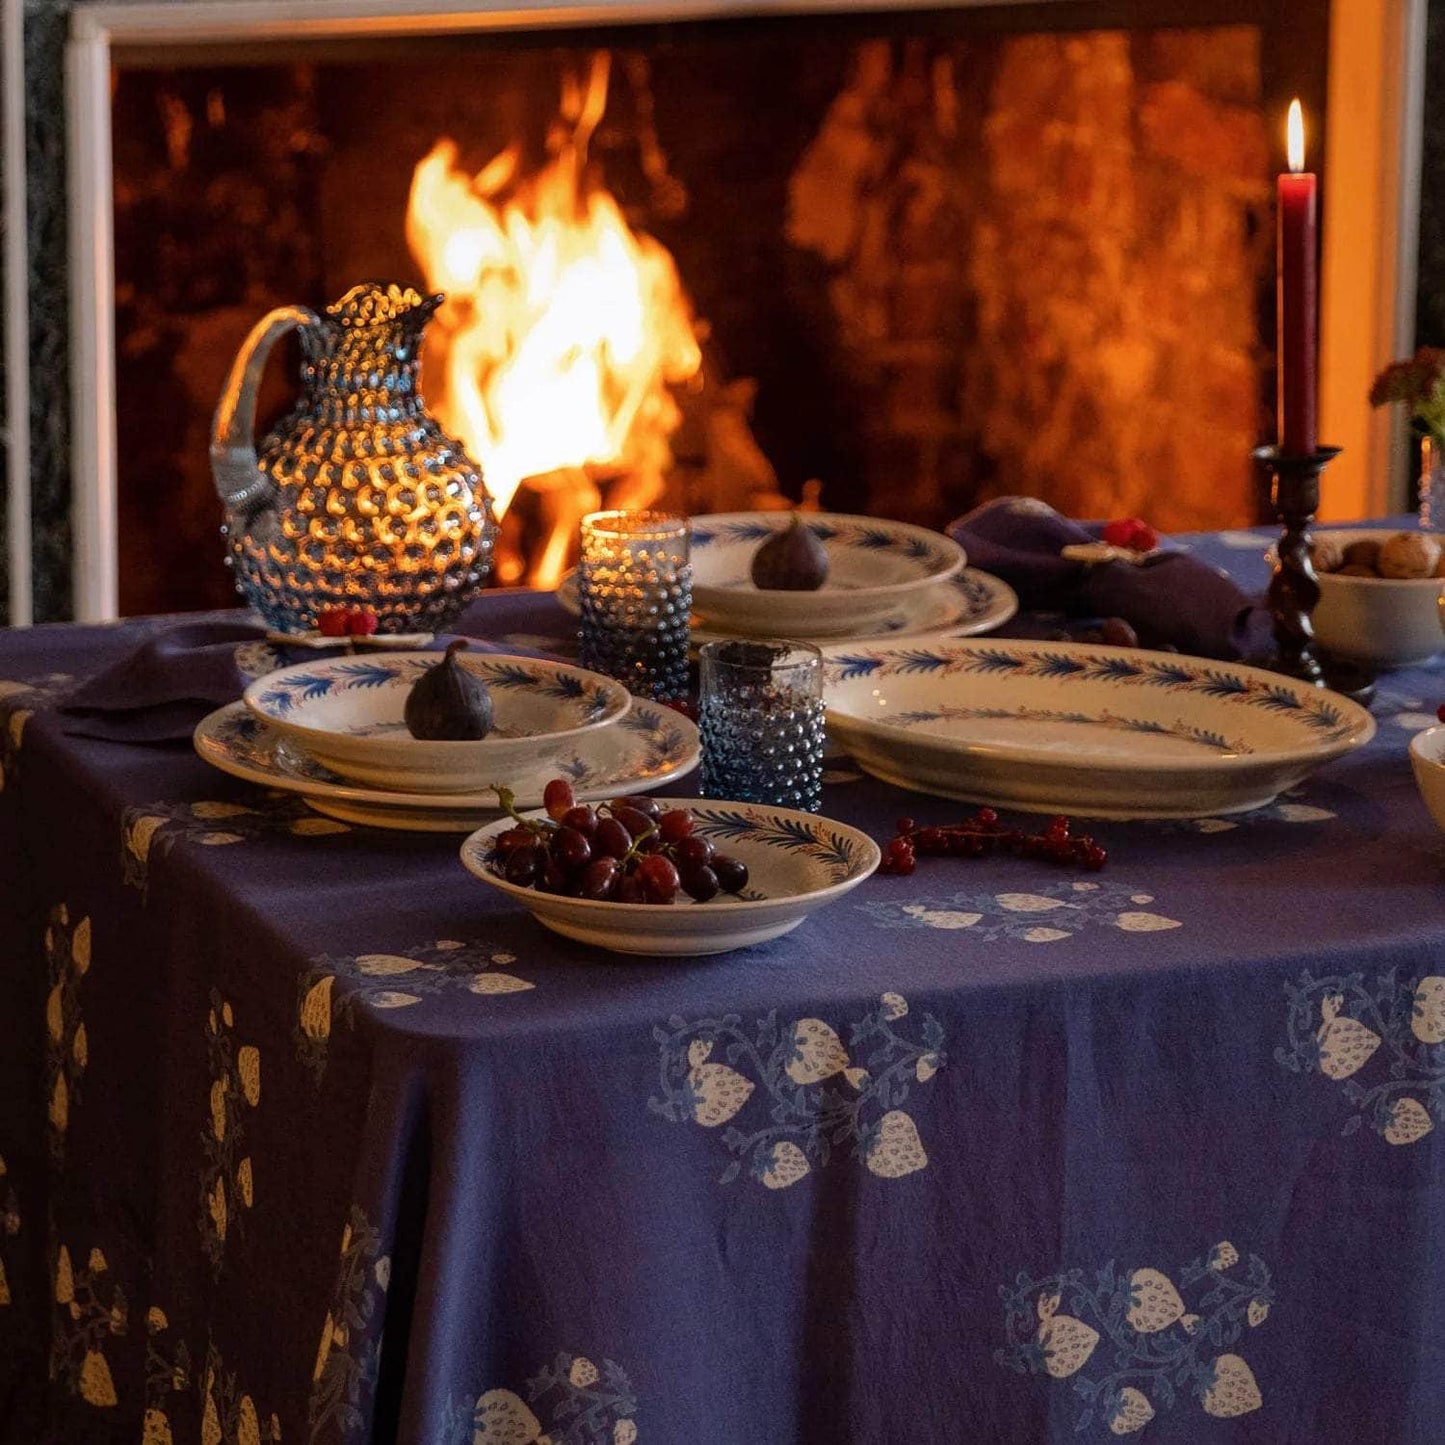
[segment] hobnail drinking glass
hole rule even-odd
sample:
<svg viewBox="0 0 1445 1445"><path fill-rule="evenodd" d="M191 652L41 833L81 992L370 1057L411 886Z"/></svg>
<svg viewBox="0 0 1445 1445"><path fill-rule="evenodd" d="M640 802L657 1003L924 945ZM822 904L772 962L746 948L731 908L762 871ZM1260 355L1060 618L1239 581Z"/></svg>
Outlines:
<svg viewBox="0 0 1445 1445"><path fill-rule="evenodd" d="M704 796L815 811L820 808L825 734L821 651L808 643L783 640L754 641L728 640L708 643L701 650L700 724Z"/></svg>
<svg viewBox="0 0 1445 1445"><path fill-rule="evenodd" d="M607 511L587 515L581 523L581 556L578 575L581 621L579 632L581 666L615 677L637 695L665 703L682 698L687 690L692 581L689 520L682 516L652 511Z"/></svg>

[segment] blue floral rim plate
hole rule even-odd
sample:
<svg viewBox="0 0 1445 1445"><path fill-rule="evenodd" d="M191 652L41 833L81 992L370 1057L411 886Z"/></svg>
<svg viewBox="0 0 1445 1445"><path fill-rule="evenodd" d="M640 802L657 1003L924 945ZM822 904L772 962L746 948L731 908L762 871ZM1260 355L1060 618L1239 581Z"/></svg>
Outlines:
<svg viewBox="0 0 1445 1445"><path fill-rule="evenodd" d="M243 701L250 710L340 777L373 787L400 791L457 793L471 791L511 772L559 758L585 735L613 725L626 715L632 701L625 687L606 676L560 662L510 655L461 653L456 660L489 688L495 715L493 731L476 741L421 741L411 737L403 719L406 700L417 680L442 661L442 653L430 651L359 657L341 657L301 663L265 675L247 686Z"/></svg>
<svg viewBox="0 0 1445 1445"><path fill-rule="evenodd" d="M301 794L314 810L345 821L408 831L468 832L497 816L496 797L490 792L470 791L457 794L405 793L357 785L337 776L238 702L217 710L198 724L193 741L199 757L224 772L267 788ZM582 738L556 759L487 780L511 786L522 808L540 806L545 783L557 775L569 778L581 800L595 801L666 786L696 768L700 754L698 731L689 719L661 705L638 699L616 726Z"/></svg>
<svg viewBox="0 0 1445 1445"><path fill-rule="evenodd" d="M695 831L748 865L750 882L740 897L723 895L699 904L680 894L672 905L634 904L563 897L510 883L497 872L492 855L495 837L515 825L507 817L478 830L462 844L461 860L470 873L521 903L547 928L564 936L614 952L654 956L690 957L719 953L763 943L793 930L811 913L843 896L871 875L879 865L881 852L869 836L847 825L809 813L761 805L712 800L660 798L660 804L692 813Z"/></svg>
<svg viewBox="0 0 1445 1445"><path fill-rule="evenodd" d="M1019 641L961 641L930 646L832 647L825 651L825 695L829 732L867 771L906 787L950 797L1045 811L1075 811L1097 817L1189 817L1261 806L1322 764L1368 742L1376 727L1368 712L1343 697L1258 668L1141 650Z"/></svg>
<svg viewBox="0 0 1445 1445"><path fill-rule="evenodd" d="M966 555L954 540L924 527L881 519L833 513L802 513L802 522L819 539L828 558L828 579L817 591L786 591L754 587L750 574L753 557L764 541L791 524L792 514L783 511L703 515L692 520L693 604L715 630L779 636L832 637L855 635L879 625L907 599L954 576L965 566Z"/></svg>

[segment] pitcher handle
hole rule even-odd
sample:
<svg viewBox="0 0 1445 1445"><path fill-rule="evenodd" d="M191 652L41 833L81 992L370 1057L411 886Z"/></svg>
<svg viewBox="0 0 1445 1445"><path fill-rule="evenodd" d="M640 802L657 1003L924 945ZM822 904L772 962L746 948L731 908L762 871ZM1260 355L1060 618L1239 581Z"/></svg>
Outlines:
<svg viewBox="0 0 1445 1445"><path fill-rule="evenodd" d="M292 330L320 324L317 315L307 307L285 306L274 309L254 325L234 358L213 422L210 455L215 486L226 508L242 512L251 511L274 490L272 481L260 470L254 439L256 407L261 376L274 343Z"/></svg>

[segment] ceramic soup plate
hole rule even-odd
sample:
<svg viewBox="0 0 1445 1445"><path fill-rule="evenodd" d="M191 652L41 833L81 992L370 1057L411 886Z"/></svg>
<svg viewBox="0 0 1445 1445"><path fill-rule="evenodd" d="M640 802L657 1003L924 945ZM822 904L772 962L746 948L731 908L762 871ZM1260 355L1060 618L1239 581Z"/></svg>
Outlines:
<svg viewBox="0 0 1445 1445"><path fill-rule="evenodd" d="M606 676L550 661L498 654L459 654L458 661L488 685L494 708L494 729L479 741L421 741L410 736L402 716L412 684L443 657L441 652L415 652L362 657L350 656L293 665L259 678L246 689L243 701L253 713L339 777L378 788L414 792L463 793L507 781L510 774L557 759L586 736L618 722L628 711L632 699L624 687Z"/></svg>
<svg viewBox="0 0 1445 1445"><path fill-rule="evenodd" d="M1367 742L1376 729L1368 712L1343 697L1260 669L1163 653L1087 645L1001 641L960 642L890 648L832 647L825 654L828 732L870 773L906 788L973 802L1108 818L1191 817L1241 811L1267 803L1320 765Z"/></svg>
<svg viewBox="0 0 1445 1445"><path fill-rule="evenodd" d="M834 637L856 633L886 618L911 596L953 576L965 566L965 552L949 538L920 526L827 512L803 514L804 523L822 542L830 564L826 583L812 592L755 588L749 575L754 554L772 535L790 526L791 513L758 512L699 516L692 520L693 605L716 630L772 636Z"/></svg>
<svg viewBox="0 0 1445 1445"><path fill-rule="evenodd" d="M493 863L493 841L515 824L507 817L474 833L462 846L461 860L473 875L515 898L545 926L566 937L619 953L680 957L715 954L768 941L796 928L807 915L845 895L872 874L880 862L879 848L866 834L840 823L796 810L713 800L658 799L663 807L686 809L695 817L695 831L747 864L750 883L740 896L721 895L701 904L681 893L668 905L633 904L562 897L507 882Z"/></svg>

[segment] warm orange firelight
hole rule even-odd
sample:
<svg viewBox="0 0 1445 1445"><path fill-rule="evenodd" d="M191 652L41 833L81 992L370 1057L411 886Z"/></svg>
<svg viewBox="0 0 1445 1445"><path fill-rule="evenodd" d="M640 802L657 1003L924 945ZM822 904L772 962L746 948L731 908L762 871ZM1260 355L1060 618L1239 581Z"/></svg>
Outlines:
<svg viewBox="0 0 1445 1445"><path fill-rule="evenodd" d="M1287 125L1287 156L1290 171L1296 173L1304 172L1305 142L1304 127L1301 103L1296 97L1289 106Z"/></svg>
<svg viewBox="0 0 1445 1445"><path fill-rule="evenodd" d="M458 144L442 138L415 169L407 216L407 239L430 288L447 294L437 322L429 398L437 415L480 462L498 514L504 513L522 482L602 465L651 478L655 494L670 461L669 441L681 419L671 388L697 375L702 357L690 305L671 254L654 238L631 227L588 156L589 143L606 107L610 57L598 53L581 82L568 78L543 169L523 175L520 144L509 146L474 174L460 166ZM539 582L555 583L570 534L551 557Z"/></svg>

